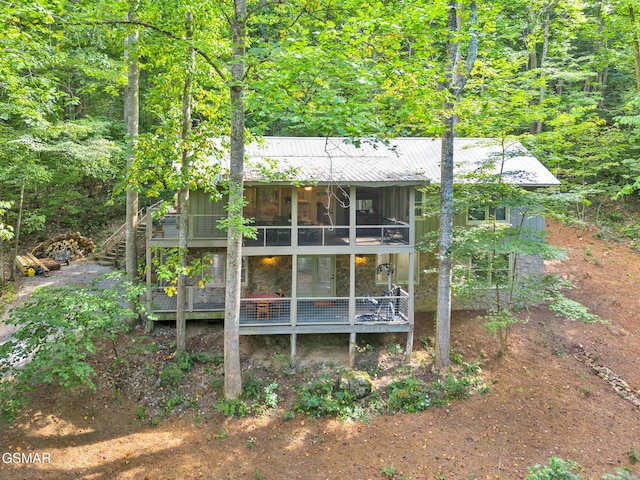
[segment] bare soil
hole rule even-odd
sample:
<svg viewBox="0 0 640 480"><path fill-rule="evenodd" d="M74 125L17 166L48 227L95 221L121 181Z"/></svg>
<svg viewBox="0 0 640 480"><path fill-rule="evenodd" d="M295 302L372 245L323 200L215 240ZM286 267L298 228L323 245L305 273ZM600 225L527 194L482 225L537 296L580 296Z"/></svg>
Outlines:
<svg viewBox="0 0 640 480"><path fill-rule="evenodd" d="M568 250L568 259L547 264L548 270L569 279L580 288L566 294L586 305L609 323L584 324L559 318L542 306L525 313L526 323L513 326L508 355L499 357L497 341L486 334L475 312L456 312L452 324L452 346L465 362L480 361L490 392L416 414L381 415L365 422L287 415L295 395L294 386L320 373L331 373L347 362L347 338L301 337L298 348L301 357L295 369L287 367L288 339L275 337L242 338L244 377L278 382L279 405L258 415L229 419L210 407L219 395L219 362L213 357L189 368L177 389L158 381L162 366L172 359L172 326L159 326L151 337L139 329L118 340L116 361L110 345L96 357L98 391L64 391L50 386L38 389L31 405L13 425L0 425L0 453L33 453L51 463L29 464L0 461L0 479L297 479L368 479L395 478L428 479L524 479L531 464L545 464L551 455L573 460L582 466L582 478L599 479L623 466L640 475L640 464L634 463L640 450L640 409L633 404L633 392L640 395L640 255L626 247L596 239L595 232L549 222L550 242ZM359 368L375 368L377 388L397 377L402 370L402 357L391 347L405 338L373 335L360 338ZM193 324L189 329L189 350L222 355L221 326ZM426 339L433 335L432 314L420 314L416 320L415 371L429 356ZM629 387L625 398L583 361L585 350L599 368L606 367ZM183 402L176 401L171 415L166 406L180 391Z"/></svg>

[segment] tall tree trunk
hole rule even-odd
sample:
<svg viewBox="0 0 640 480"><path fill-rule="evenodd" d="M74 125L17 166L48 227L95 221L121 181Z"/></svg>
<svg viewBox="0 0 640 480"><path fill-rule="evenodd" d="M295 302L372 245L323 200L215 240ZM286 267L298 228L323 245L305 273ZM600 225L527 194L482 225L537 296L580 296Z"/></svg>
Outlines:
<svg viewBox="0 0 640 480"><path fill-rule="evenodd" d="M195 65L195 48L190 45L186 76L183 93L182 126L181 138L183 143L180 174L181 178L180 187L178 194L179 222L179 239L178 244L181 257L181 271L178 275L177 282L176 342L176 351L186 351L186 309L188 297L187 290L187 283L188 277L184 272L188 264L188 251L187 247L188 237L189 190L190 164L191 151L188 144L191 128L191 100L193 80ZM193 14L189 11L186 17L187 29L187 40L192 43L193 37Z"/></svg>
<svg viewBox="0 0 640 480"><path fill-rule="evenodd" d="M456 116L455 108L475 63L478 48L476 31L477 17L477 6L475 2L470 2L469 23L470 38L466 58L463 62L459 32L461 25L460 5L455 0L450 0L448 14L449 41L447 47L450 64L449 65L448 79L443 86L450 92L451 98L445 103L444 128L442 139L441 164L441 181L438 283L437 296L436 338L434 370L440 374L448 373L450 366L450 339L452 262L451 255L453 220L454 148Z"/></svg>
<svg viewBox="0 0 640 480"><path fill-rule="evenodd" d="M447 110L450 114L445 120L445 129L442 136L441 161L440 210L439 235L438 269L437 306L435 357L434 370L439 373L447 373L450 366L450 336L452 263L451 254L453 223L453 176L454 157L453 153L455 133L455 116L452 105L447 105Z"/></svg>
<svg viewBox="0 0 640 480"><path fill-rule="evenodd" d="M224 390L226 399L236 399L242 394L242 382L240 366L239 339L240 302L241 294L242 237L238 227L238 219L242 217L243 199L244 135L245 122L244 109L245 42L247 9L245 0L234 0L234 13L231 26L233 38L231 71L232 79L230 90L231 114L229 193L229 205L228 210L229 222L227 248L225 308L224 329Z"/></svg>
<svg viewBox="0 0 640 480"><path fill-rule="evenodd" d="M542 70L546 62L546 59L548 55L549 43L550 17L550 8L545 12L543 28L543 43L539 66ZM542 83L539 90L539 104L542 109L543 107L546 95L546 85ZM541 118L536 122L535 133L541 133L543 129L543 122ZM540 76L544 75L544 73L541 69Z"/></svg>
<svg viewBox="0 0 640 480"><path fill-rule="evenodd" d="M5 282L4 273L4 247L2 238L0 235L0 285L4 283ZM0 222L0 227L2 227L2 222ZM12 268L15 270L15 267ZM0 217L1 221L2 217Z"/></svg>
<svg viewBox="0 0 640 480"><path fill-rule="evenodd" d="M128 80L125 98L125 118L127 125L129 141L127 152L127 175L131 176L133 167L134 147L139 128L139 67L136 54L131 54L138 39L138 33L136 29L133 33L129 34L125 40L125 60L128 66ZM136 283L137 275L137 235L138 219L137 215L138 209L138 192L128 185L126 199L126 224L125 237L126 245L125 249L126 277L129 282ZM137 0L131 0L126 20L133 22L137 20L137 12L138 4ZM135 301L130 299L128 307L131 311L135 313ZM133 325L137 320L135 316L128 321Z"/></svg>
<svg viewBox="0 0 640 480"><path fill-rule="evenodd" d="M13 256L14 262L19 252L19 243L20 237L22 216L23 214L24 196L26 180L23 178L21 182L20 192L20 196L18 210L18 217L17 217L14 240L14 252ZM10 277L13 281L15 278L15 268L12 268Z"/></svg>
<svg viewBox="0 0 640 480"><path fill-rule="evenodd" d="M631 26L633 38L634 60L635 68L636 84L637 92L640 93L640 42L639 38L638 29L635 19L635 12L632 3L629 3L628 6Z"/></svg>

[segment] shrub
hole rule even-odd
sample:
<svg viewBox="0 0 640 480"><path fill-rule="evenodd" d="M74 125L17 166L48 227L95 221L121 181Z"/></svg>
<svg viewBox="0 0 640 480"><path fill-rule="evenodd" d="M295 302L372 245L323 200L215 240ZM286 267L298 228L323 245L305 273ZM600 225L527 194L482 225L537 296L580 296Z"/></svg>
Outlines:
<svg viewBox="0 0 640 480"><path fill-rule="evenodd" d="M171 363L165 367L160 374L160 377L162 384L168 387L177 387L182 380L183 376L182 370L178 363Z"/></svg>
<svg viewBox="0 0 640 480"><path fill-rule="evenodd" d="M233 399L231 400L223 400L218 403L215 407L217 411L221 413L225 416L230 417L236 416L241 417L245 416L249 412L249 408L245 402L237 399Z"/></svg>
<svg viewBox="0 0 640 480"><path fill-rule="evenodd" d="M529 469L529 475L527 475L526 480L580 480L579 471L580 467L577 463L557 457L551 457L546 466L535 465Z"/></svg>
<svg viewBox="0 0 640 480"><path fill-rule="evenodd" d="M96 388L92 380L95 373L88 360L99 348L103 339L110 340L114 356L118 355L116 338L119 332L127 330L126 319L134 315L126 306L123 298L138 299L145 287L134 287L123 282L120 275L110 275L108 289L96 281L82 287L71 285L58 288L42 287L35 291L23 305L11 311L8 323L17 327L12 339L0 346L0 406L3 419L10 421L16 418L20 409L28 403L31 391L40 384L51 383L67 388L82 385L92 389Z"/></svg>
<svg viewBox="0 0 640 480"><path fill-rule="evenodd" d="M334 414L338 413L338 402L332 395L334 382L328 376L324 376L302 388L294 404L294 409L298 412L306 414L315 417Z"/></svg>
<svg viewBox="0 0 640 480"><path fill-rule="evenodd" d="M388 401L388 409L393 412L398 411L403 411L409 413L413 413L425 410L431 406L433 399L431 390L425 382L414 377L412 377L392 383L387 387Z"/></svg>

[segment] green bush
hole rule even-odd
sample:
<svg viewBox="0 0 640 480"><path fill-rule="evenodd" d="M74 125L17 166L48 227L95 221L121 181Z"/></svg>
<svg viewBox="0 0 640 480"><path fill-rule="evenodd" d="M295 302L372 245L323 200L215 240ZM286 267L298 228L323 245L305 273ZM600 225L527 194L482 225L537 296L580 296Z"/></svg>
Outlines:
<svg viewBox="0 0 640 480"><path fill-rule="evenodd" d="M302 388L294 404L294 408L297 412L306 414L313 417L319 417L325 415L333 415L337 413L339 409L338 402L332 395L334 382L327 376L323 377Z"/></svg>
<svg viewBox="0 0 640 480"><path fill-rule="evenodd" d="M580 480L579 472L580 466L575 462L557 457L552 457L549 460L547 465L542 466L537 464L529 468L529 475L527 475L526 480Z"/></svg>
<svg viewBox="0 0 640 480"><path fill-rule="evenodd" d="M548 461L547 465L542 466L537 464L529 468L529 475L527 475L526 480L581 480L579 473L582 469L580 465L575 462L557 457L551 457ZM602 480L637 480L637 477L625 469L618 468L615 474L606 474L602 476Z"/></svg>
<svg viewBox="0 0 640 480"><path fill-rule="evenodd" d="M244 417L250 410L246 403L244 401L236 399L231 400L223 400L218 403L215 407L217 411L228 417L238 416L239 417Z"/></svg>
<svg viewBox="0 0 640 480"><path fill-rule="evenodd" d="M125 319L134 315L126 307L123 298L138 299L145 287L134 287L123 282L120 275L111 275L109 288L99 285L97 281L82 287L71 285L58 288L42 287L35 291L23 305L11 311L8 324L17 327L12 339L0 346L0 406L3 419L10 421L16 418L20 409L28 403L31 391L41 384L52 383L67 388L80 385L95 389L92 379L95 373L88 360L106 340L117 357L117 334L128 329Z"/></svg>
<svg viewBox="0 0 640 480"><path fill-rule="evenodd" d="M466 398L470 395L471 382L465 377L458 379L453 375L449 375L444 382L434 382L428 384L421 380L414 377L391 383L387 388L388 398L388 409L392 412L402 411L408 413L413 413L423 411L430 407L443 406L453 400L458 400Z"/></svg>
<svg viewBox="0 0 640 480"><path fill-rule="evenodd" d="M433 392L425 382L414 377L411 377L406 379L394 382L387 387L388 400L387 407L391 412L402 411L409 413L413 413L425 410L433 405Z"/></svg>
<svg viewBox="0 0 640 480"><path fill-rule="evenodd" d="M183 373L181 368L179 364L175 363L171 363L165 367L160 374L160 378L163 385L173 388L178 386L181 382L183 378Z"/></svg>

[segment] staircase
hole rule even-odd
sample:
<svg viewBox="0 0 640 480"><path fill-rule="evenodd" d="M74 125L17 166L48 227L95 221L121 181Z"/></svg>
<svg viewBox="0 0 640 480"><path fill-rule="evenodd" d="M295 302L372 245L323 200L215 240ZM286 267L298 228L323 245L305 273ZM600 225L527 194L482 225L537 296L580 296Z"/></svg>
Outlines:
<svg viewBox="0 0 640 480"><path fill-rule="evenodd" d="M125 259L126 245L126 224L123 224L106 240L102 244L99 250L98 264L105 266L113 266L118 267L123 264L122 259ZM137 238L144 238L146 231L147 212L159 204L159 202L151 207L145 207L137 211Z"/></svg>
<svg viewBox="0 0 640 480"><path fill-rule="evenodd" d="M118 267L123 265L126 251L126 239L125 224L117 230L118 234L122 229L122 232L117 239L113 239L109 246L102 249L99 257L98 258L98 264L105 266L111 266ZM146 230L146 222L138 223L137 230L137 238L144 238Z"/></svg>

